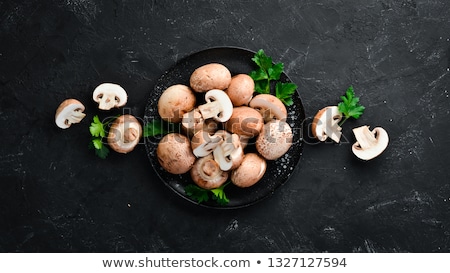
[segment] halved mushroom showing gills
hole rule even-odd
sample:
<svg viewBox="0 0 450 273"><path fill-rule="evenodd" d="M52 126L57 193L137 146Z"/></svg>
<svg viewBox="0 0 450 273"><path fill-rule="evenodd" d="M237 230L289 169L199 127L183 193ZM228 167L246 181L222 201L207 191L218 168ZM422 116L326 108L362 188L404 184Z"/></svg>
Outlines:
<svg viewBox="0 0 450 273"><path fill-rule="evenodd" d="M207 155L212 153L215 148L223 141L222 137L220 135L212 134L208 133L207 131L201 130L196 133L195 133L191 139L191 145L193 152L193 154L197 157L202 157L207 156Z"/></svg>
<svg viewBox="0 0 450 273"><path fill-rule="evenodd" d="M266 160L256 153L246 153L242 162L239 167L231 171L231 175L230 178L233 184L239 187L244 188L252 186L258 182L262 178L266 171L267 165Z"/></svg>
<svg viewBox="0 0 450 273"><path fill-rule="evenodd" d="M287 116L287 110L285 106L282 101L275 96L270 94L258 94L250 101L249 106L255 109L260 112L263 117L265 122L268 122L274 119L282 120L286 120Z"/></svg>
<svg viewBox="0 0 450 273"><path fill-rule="evenodd" d="M369 160L374 158L381 154L386 148L389 142L389 138L387 133L382 127L377 127L370 131L369 126L365 125L360 127L353 129L353 132L357 141L357 142L352 145L352 150L355 155L359 158L363 160Z"/></svg>
<svg viewBox="0 0 450 273"><path fill-rule="evenodd" d="M127 100L127 93L120 85L111 83L104 83L95 88L93 95L93 100L99 104L99 109L104 110L109 110L115 107L120 107L126 104Z"/></svg>
<svg viewBox="0 0 450 273"><path fill-rule="evenodd" d="M237 168L241 163L243 159L244 153L240 138L237 134L232 134L224 130L219 130L215 135L220 136L222 140L213 151L214 158L220 167L224 171L228 171Z"/></svg>
<svg viewBox="0 0 450 273"><path fill-rule="evenodd" d="M342 115L339 110L337 106L328 106L318 111L313 120L311 129L314 137L321 141L325 141L328 138L330 138L337 143L339 143L342 134L341 132L342 128L339 125L339 123L342 119Z"/></svg>
<svg viewBox="0 0 450 273"><path fill-rule="evenodd" d="M224 171L220 169L219 165L213 158L212 154L200 158L196 160L190 172L191 177L195 183L197 185L202 188L207 189L213 189L219 187L227 181L229 173Z"/></svg>
<svg viewBox="0 0 450 273"><path fill-rule="evenodd" d="M218 89L214 89L206 92L205 97L206 103L202 105L198 106L198 109L201 114L203 119L207 119L212 118L219 122L226 122L231 117L233 110L233 106L231 101L227 94L223 91Z"/></svg>
<svg viewBox="0 0 450 273"><path fill-rule="evenodd" d="M126 114L128 115L123 115L114 120L109 130L108 137L107 136L108 145L115 151L119 153L127 153L132 151L136 146L139 142L142 135L142 127L138 120L134 116Z"/></svg>
<svg viewBox="0 0 450 273"><path fill-rule="evenodd" d="M182 174L188 172L192 167L196 159L192 151L189 139L186 136L179 133L169 133L164 136L160 141L157 147L157 157L160 164L164 169L170 173L175 174Z"/></svg>
<svg viewBox="0 0 450 273"><path fill-rule="evenodd" d="M57 126L63 129L69 128L72 124L81 122L82 119L87 115L83 113L85 109L84 105L79 101L75 99L65 99L59 106L56 111L55 118L55 122Z"/></svg>

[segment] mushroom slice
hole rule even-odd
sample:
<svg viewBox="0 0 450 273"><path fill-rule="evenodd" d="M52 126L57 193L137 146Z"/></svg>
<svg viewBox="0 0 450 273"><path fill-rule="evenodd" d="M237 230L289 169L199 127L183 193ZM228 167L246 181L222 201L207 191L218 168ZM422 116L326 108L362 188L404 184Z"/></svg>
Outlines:
<svg viewBox="0 0 450 273"><path fill-rule="evenodd" d="M288 123L284 121L280 120L274 120L270 122L265 124L261 132L258 136L255 143L257 151L267 160L275 160L279 158L287 152L292 145L293 139L293 135L292 130Z"/></svg>
<svg viewBox="0 0 450 273"><path fill-rule="evenodd" d="M109 146L115 151L121 153L127 153L132 151L136 146L139 142L142 135L142 128L139 122L134 116L127 114L119 117L113 122L109 130L107 141Z"/></svg>
<svg viewBox="0 0 450 273"><path fill-rule="evenodd" d="M65 99L59 106L56 111L55 118L55 122L57 126L63 129L69 128L72 124L81 122L82 119L87 115L82 112L85 110L85 106L79 101L75 99Z"/></svg>
<svg viewBox="0 0 450 273"><path fill-rule="evenodd" d="M242 162L239 167L231 171L230 179L234 185L239 187L244 188L252 186L258 182L262 178L266 171L267 163L265 159L256 153L246 153Z"/></svg>
<svg viewBox="0 0 450 273"><path fill-rule="evenodd" d="M339 143L342 134L341 132L342 128L339 125L339 123L342 119L342 113L340 113L337 106L327 106L319 111L315 116L311 127L314 137L321 141L325 141L328 137L337 143Z"/></svg>
<svg viewBox="0 0 450 273"><path fill-rule="evenodd" d="M193 154L197 157L203 157L213 152L213 151L222 141L222 137L219 135L214 134L214 135L209 134L207 131L201 130L194 134L194 135L191 140L191 148L192 146Z"/></svg>
<svg viewBox="0 0 450 273"><path fill-rule="evenodd" d="M197 185L202 188L207 189L214 189L219 187L225 183L228 179L229 173L224 171L220 169L219 165L214 159L212 154L197 159L194 164L190 171L191 177L195 183Z"/></svg>
<svg viewBox="0 0 450 273"><path fill-rule="evenodd" d="M160 141L157 147L157 155L158 161L162 167L168 172L174 174L183 174L188 172L192 167L196 159L196 158L192 152L191 146L188 137L179 133L169 133L164 136Z"/></svg>
<svg viewBox="0 0 450 273"><path fill-rule="evenodd" d="M99 104L98 108L102 110L109 110L115 107L120 107L126 104L127 100L127 93L120 85L111 83L104 83L96 87L93 93L93 100Z"/></svg>
<svg viewBox="0 0 450 273"><path fill-rule="evenodd" d="M369 160L374 158L381 154L386 148L388 144L389 140L388 134L383 128L377 127L370 131L369 126L365 125L353 129L353 132L357 141L357 142L352 145L352 150L355 155L359 158L363 160Z"/></svg>
<svg viewBox="0 0 450 273"><path fill-rule="evenodd" d="M233 106L231 101L227 94L222 90L217 89L213 89L205 93L205 99L207 103L202 105L198 106L198 108L204 120L212 118L219 122L225 122L230 119L233 111Z"/></svg>
<svg viewBox="0 0 450 273"><path fill-rule="evenodd" d="M258 94L250 101L249 106L255 109L260 112L263 117L265 122L268 122L274 119L282 120L286 120L287 116L287 111L285 106L282 101L275 96L270 94Z"/></svg>
<svg viewBox="0 0 450 273"><path fill-rule="evenodd" d="M241 163L243 159L244 153L240 138L237 134L232 134L224 130L220 130L215 134L220 136L222 140L218 146L213 150L213 154L214 158L219 165L222 170L225 171L231 170L237 168Z"/></svg>

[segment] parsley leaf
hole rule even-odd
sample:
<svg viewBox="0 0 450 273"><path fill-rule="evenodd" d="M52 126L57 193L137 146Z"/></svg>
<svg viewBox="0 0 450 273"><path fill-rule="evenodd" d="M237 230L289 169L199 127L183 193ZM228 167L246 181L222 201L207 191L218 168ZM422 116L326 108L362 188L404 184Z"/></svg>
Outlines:
<svg viewBox="0 0 450 273"><path fill-rule="evenodd" d="M145 125L143 131L143 136L146 137L153 137L159 135L163 135L169 133L174 132L174 124L165 122L163 120L159 119L155 119L150 122L146 124Z"/></svg>
<svg viewBox="0 0 450 273"><path fill-rule="evenodd" d="M346 91L345 97L344 95L340 97L342 101L343 102L339 102L338 107L339 111L343 114L344 118L340 123L339 125L342 126L342 125L345 121L351 117L358 119L363 113L365 109L365 107L359 104L359 97L356 97L354 91L353 86L350 86Z"/></svg>
<svg viewBox="0 0 450 273"><path fill-rule="evenodd" d="M109 123L118 117L118 116L113 117L108 120L104 123L100 121L98 115L95 115L91 124L89 128L89 130L92 136L91 141L89 145L90 148L94 148L95 150L95 154L99 157L103 159L104 159L108 156L109 152L109 150L106 146L103 141L103 138L106 137L107 132L106 128Z"/></svg>
<svg viewBox="0 0 450 273"><path fill-rule="evenodd" d="M258 69L251 71L248 75L254 80L255 86L255 92L263 94L270 94L271 88L271 81L277 81L279 80L284 69L284 64L280 62L273 65L272 58L266 55L261 48L254 56L252 59L258 66ZM290 83L281 83L277 82L275 89L276 97L278 97L285 105L289 106L293 104L292 96L297 88L296 84Z"/></svg>
<svg viewBox="0 0 450 273"><path fill-rule="evenodd" d="M229 199L226 196L224 189L227 185L231 183L231 181L228 181L228 182L224 184L218 188L209 190L205 189L193 184L190 184L185 187L185 193L194 200L199 203L206 202L210 199L210 195L213 201L214 200L220 205L225 205L229 203Z"/></svg>
<svg viewBox="0 0 450 273"><path fill-rule="evenodd" d="M99 119L98 115L97 115L93 117L93 121L90 126L89 128L90 132L93 137L105 137L106 134L104 128L103 124Z"/></svg>

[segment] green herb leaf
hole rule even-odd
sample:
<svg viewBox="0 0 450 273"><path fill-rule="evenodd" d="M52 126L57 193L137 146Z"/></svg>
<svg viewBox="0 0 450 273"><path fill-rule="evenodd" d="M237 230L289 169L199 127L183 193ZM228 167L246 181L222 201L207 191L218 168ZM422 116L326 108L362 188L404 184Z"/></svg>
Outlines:
<svg viewBox="0 0 450 273"><path fill-rule="evenodd" d="M295 92L298 86L292 83L284 83L278 82L276 85L276 97L280 99L285 105L289 106L293 105L293 101L292 96Z"/></svg>
<svg viewBox="0 0 450 273"><path fill-rule="evenodd" d="M143 131L143 136L146 137L153 137L159 135L164 135L175 131L174 128L174 124L172 123L164 122L163 120L159 119L155 119L150 122L146 124L145 125Z"/></svg>
<svg viewBox="0 0 450 273"><path fill-rule="evenodd" d="M214 189L209 190L211 191L213 195L213 199L217 201L220 205L225 205L229 203L229 199L226 196L224 189L230 182L230 181L221 186L221 187Z"/></svg>
<svg viewBox="0 0 450 273"><path fill-rule="evenodd" d="M344 117L344 118L339 125L341 126L346 120L352 117L353 118L358 119L363 113L365 109L365 107L359 104L359 98L355 96L353 86L350 86L346 91L345 97L344 95L340 97L342 101L343 102L339 102L338 107L339 111L341 112Z"/></svg>
<svg viewBox="0 0 450 273"><path fill-rule="evenodd" d="M93 145L95 149L102 149L103 145L102 140L101 138L93 138L92 141Z"/></svg>
<svg viewBox="0 0 450 273"><path fill-rule="evenodd" d="M100 149L97 149L96 147L95 151L96 155L101 158L104 159L108 156L109 152L109 150L105 145L101 145Z"/></svg>
<svg viewBox="0 0 450 273"><path fill-rule="evenodd" d="M187 195L197 202L200 203L205 202L209 200L208 190L204 189L192 184L188 184L184 189L186 194Z"/></svg>
<svg viewBox="0 0 450 273"><path fill-rule="evenodd" d="M97 115L93 117L93 121L90 126L89 128L90 132L93 137L105 137L106 133L105 132L103 123L100 121L98 116Z"/></svg>

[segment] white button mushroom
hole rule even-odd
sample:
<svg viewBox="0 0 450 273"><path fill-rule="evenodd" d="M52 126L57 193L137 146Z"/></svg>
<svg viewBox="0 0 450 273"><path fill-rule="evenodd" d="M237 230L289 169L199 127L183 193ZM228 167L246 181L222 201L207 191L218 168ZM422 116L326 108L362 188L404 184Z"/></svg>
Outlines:
<svg viewBox="0 0 450 273"><path fill-rule="evenodd" d="M339 143L342 134L341 132L342 128L339 125L339 123L342 119L342 115L339 110L337 106L328 106L321 109L315 116L311 127L313 135L320 141L325 141L328 137L337 143Z"/></svg>
<svg viewBox="0 0 450 273"><path fill-rule="evenodd" d="M136 146L139 142L142 135L142 128L139 122L134 116L127 114L128 115L123 115L115 119L110 128L107 139L108 145L115 151L119 153L127 153L132 151Z"/></svg>
<svg viewBox="0 0 450 273"><path fill-rule="evenodd" d="M275 160L279 158L287 152L292 145L293 137L292 129L287 122L280 120L274 120L270 122L265 124L261 132L257 138L255 143L257 151L267 160Z"/></svg>
<svg viewBox="0 0 450 273"><path fill-rule="evenodd" d="M96 87L93 93L93 100L99 104L98 108L102 110L109 110L115 107L120 107L125 105L127 101L127 93L120 85L111 83L104 83Z"/></svg>
<svg viewBox="0 0 450 273"><path fill-rule="evenodd" d="M369 129L369 126L365 125L354 129L353 128L353 132L357 141L357 142L352 145L352 150L355 155L359 158L363 160L369 160L374 158L381 154L386 148L389 142L389 138L387 132L383 128L379 127L374 128L371 132Z"/></svg>
<svg viewBox="0 0 450 273"><path fill-rule="evenodd" d="M192 151L189 139L185 136L179 133L169 133L164 136L160 141L157 147L157 157L160 164L164 169L170 173L175 174L182 174L188 172L192 167L196 159Z"/></svg>
<svg viewBox="0 0 450 273"><path fill-rule="evenodd" d="M202 105L198 106L198 108L204 120L211 118L219 122L225 122L231 117L233 110L233 106L231 101L227 94L223 91L218 89L214 89L209 91L205 93L205 99L207 103Z"/></svg>
<svg viewBox="0 0 450 273"><path fill-rule="evenodd" d="M285 106L282 101L275 96L270 94L258 94L250 101L249 106L259 111L263 117L265 122L268 122L274 119L283 120L287 119L287 110Z"/></svg>
<svg viewBox="0 0 450 273"><path fill-rule="evenodd" d="M217 146L213 151L214 158L220 167L224 171L228 171L237 168L241 163L243 159L244 153L239 136L236 134L232 134L224 130L219 130L215 135L221 136L222 141Z"/></svg>
<svg viewBox="0 0 450 273"><path fill-rule="evenodd" d="M82 119L87 115L82 112L85 110L85 106L79 101L75 99L65 99L59 106L56 111L55 118L55 122L57 126L63 129L69 128L72 124L81 122Z"/></svg>
<svg viewBox="0 0 450 273"><path fill-rule="evenodd" d="M197 159L194 164L190 171L191 177L195 184L202 188L207 189L214 189L219 187L224 184L227 180L229 176L229 172L226 172L220 169L219 165L213 158L212 154Z"/></svg>
<svg viewBox="0 0 450 273"><path fill-rule="evenodd" d="M234 185L239 187L244 188L252 186L258 182L262 178L266 171L267 165L266 160L256 153L246 153L242 162L239 167L231 171L230 179Z"/></svg>

